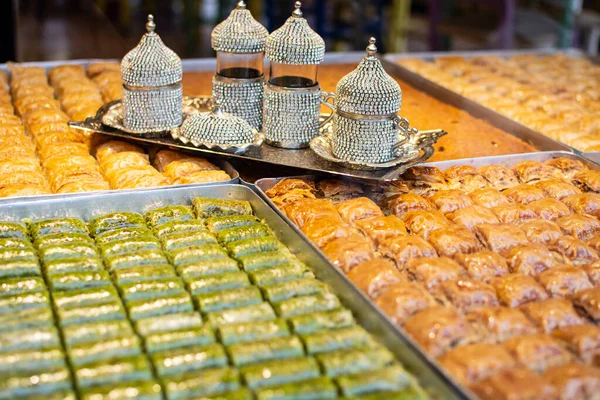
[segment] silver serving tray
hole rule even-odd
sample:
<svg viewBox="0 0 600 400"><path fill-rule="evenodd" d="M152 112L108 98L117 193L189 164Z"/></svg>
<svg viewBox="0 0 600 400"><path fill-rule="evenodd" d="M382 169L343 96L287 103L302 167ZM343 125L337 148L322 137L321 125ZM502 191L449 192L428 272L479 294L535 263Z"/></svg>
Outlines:
<svg viewBox="0 0 600 400"><path fill-rule="evenodd" d="M334 293L339 296L343 304L352 311L357 321L387 347L408 370L417 377L422 386L435 399L457 399L466 398L465 394L433 364L433 360L419 351L411 340L399 334L387 319L349 280L346 276L335 268L304 238L300 235L263 200L249 188L239 185L218 185L210 187L190 187L138 192L116 192L109 194L99 194L84 196L73 196L62 199L41 199L33 205L26 202L9 205L0 205L0 220L15 221L28 218L33 220L47 218L72 217L82 218L86 220L107 213L117 211L142 212L165 205L190 204L193 198L202 197L245 200L250 202L257 216L262 219L270 226L277 237L297 256L310 267L318 278L328 284Z"/></svg>
<svg viewBox="0 0 600 400"><path fill-rule="evenodd" d="M446 161L430 162L421 165L433 166L443 170L454 165L470 165L478 167L490 164L497 164L509 167L523 160L544 161L555 158L564 157L581 161L590 168L596 170L600 170L600 166L581 156L570 152L554 151L556 152L541 152L499 156L481 157ZM304 234L270 199L265 192L270 189L282 179L295 178L316 179L317 177L313 175L296 176L275 178L265 178L256 181L255 186L256 191L277 213L284 220L292 227L296 234L300 236L308 243L310 243L312 250L320 254L332 268L336 269L340 275L343 275L327 258L318 247L313 244ZM463 387L459 384L439 366L437 362L426 354L418 344L417 346L402 327L395 326L392 322L382 311L378 310L379 314L383 315L383 318L388 319L388 323L393 326L399 336L401 336L407 341L414 345L423 357L427 358L432 365L451 382L456 386L461 388L467 397L475 397L468 389ZM362 298L371 303L372 307L379 309L367 296L363 294ZM348 283L353 286L356 291L360 291L353 282L347 279Z"/></svg>

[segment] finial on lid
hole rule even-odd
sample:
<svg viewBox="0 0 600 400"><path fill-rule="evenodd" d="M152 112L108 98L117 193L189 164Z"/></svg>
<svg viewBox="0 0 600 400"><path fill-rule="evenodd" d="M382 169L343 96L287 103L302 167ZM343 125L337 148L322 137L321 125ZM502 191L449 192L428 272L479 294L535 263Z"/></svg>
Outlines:
<svg viewBox="0 0 600 400"><path fill-rule="evenodd" d="M376 43L376 39L373 37L372 36L369 40L369 44L366 49L368 55L370 56L374 56L377 52L377 48L375 44Z"/></svg>
<svg viewBox="0 0 600 400"><path fill-rule="evenodd" d="M303 16L303 14L301 10L301 7L302 5L300 1L296 1L294 7L295 5L295 9L293 13L291 14L295 17L299 18Z"/></svg>
<svg viewBox="0 0 600 400"><path fill-rule="evenodd" d="M237 9L245 9L246 7L246 3L242 0L237 3Z"/></svg>
<svg viewBox="0 0 600 400"><path fill-rule="evenodd" d="M148 21L146 25L147 32L150 34L153 33L156 27L156 25L154 21L154 18L152 14L149 14L148 17Z"/></svg>

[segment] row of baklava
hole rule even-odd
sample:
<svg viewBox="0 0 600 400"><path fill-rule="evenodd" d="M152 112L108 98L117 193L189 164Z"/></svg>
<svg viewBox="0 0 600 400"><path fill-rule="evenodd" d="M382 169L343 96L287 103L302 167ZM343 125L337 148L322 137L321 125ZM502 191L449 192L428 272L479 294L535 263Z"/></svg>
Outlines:
<svg viewBox="0 0 600 400"><path fill-rule="evenodd" d="M87 75L97 84L100 89L104 103L108 103L123 98L123 90L121 77L120 66L118 63L97 63L95 64L91 64L87 69Z"/></svg>
<svg viewBox="0 0 600 400"><path fill-rule="evenodd" d="M600 123L596 116L600 108L600 68L587 60L563 55L550 55L541 57L530 55L522 55L506 59L494 56L486 56L467 59L460 57L441 57L431 63L416 59L410 59L399 61L401 65L437 83L485 105L552 138L563 142L583 151L596 151L600 149Z"/></svg>
<svg viewBox="0 0 600 400"><path fill-rule="evenodd" d="M21 120L15 113L7 77L5 73L0 72L0 197L17 196L38 195L50 193L47 181L35 151L35 146L30 137L26 134ZM14 78L15 91L20 99L24 98L26 90L27 75L17 73Z"/></svg>
<svg viewBox="0 0 600 400"><path fill-rule="evenodd" d="M550 199L578 196L587 206L600 204L600 194L584 193L565 179L587 171L580 163L561 159L535 166L555 166L554 174L542 176L520 166L511 169L495 166L514 181L500 180L485 188L470 188L472 195L483 189L495 194L487 198L504 199L503 206L512 208L515 219L502 221L486 207L474 204L468 194L448 187L457 176L457 167L446 171L418 168L409 172L406 182L386 186L396 207L387 207L388 216L372 201L364 197L363 188L357 185L323 180L317 187L301 180L286 179L267 192L315 244L364 291L396 323L402 326L427 351L434 356L462 383L472 388L484 398L507 398L526 390L540 395L532 398L555 398L557 390L562 398L586 398L582 380L589 381L595 391L600 388L599 371L585 364L600 364L600 329L592 322L600 319L600 264L596 250L600 232L597 219L589 215L571 214L553 222L550 214L523 213L529 205L503 194L512 187L545 183L560 188ZM571 397L564 397L569 384L584 392ZM381 189L366 188L373 199L381 200ZM481 181L471 169L466 168L469 182ZM571 230L572 224L565 217L588 228ZM427 184L420 184L412 175L422 177ZM496 185L506 185L503 193L498 190ZM567 232L588 240L587 244ZM319 195L329 195L330 199L315 198ZM428 180L424 175L437 177Z"/></svg>

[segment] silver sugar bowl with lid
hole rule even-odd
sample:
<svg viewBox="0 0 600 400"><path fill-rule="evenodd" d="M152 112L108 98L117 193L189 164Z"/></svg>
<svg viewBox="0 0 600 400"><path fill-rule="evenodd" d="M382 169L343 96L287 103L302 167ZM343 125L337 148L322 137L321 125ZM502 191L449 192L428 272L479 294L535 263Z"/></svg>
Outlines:
<svg viewBox="0 0 600 400"><path fill-rule="evenodd" d="M123 101L123 124L128 131L142 134L146 133L167 131L173 128L179 127L182 123L183 96L182 91L182 63L177 54L167 47L155 32L156 27L153 16L149 14L146 26L147 32L136 47L126 54L121 63L121 74L124 88Z"/></svg>
<svg viewBox="0 0 600 400"><path fill-rule="evenodd" d="M308 147L311 140L319 134L320 107L323 103L333 109L327 101L332 95L322 92L317 80L318 65L324 60L325 46L324 40L311 28L301 12L301 3L296 1L294 13L283 25L268 36L265 47L265 55L270 61L270 76L265 86L263 108L263 130L267 143L281 148L301 148Z"/></svg>
<svg viewBox="0 0 600 400"><path fill-rule="evenodd" d="M397 155L397 150L409 140L406 130L402 128L402 120L398 115L402 101L402 92L398 83L386 73L380 61L376 56L377 49L375 45L375 39L371 37L367 50L367 55L359 64L356 69L345 76L338 83L335 94L336 104L336 111L333 118L333 129L331 143L333 155L342 160L369 163L384 163L393 160Z"/></svg>
<svg viewBox="0 0 600 400"><path fill-rule="evenodd" d="M229 17L215 27L211 35L211 45L217 53L217 72L212 79L212 96L220 102L222 110L246 120L253 128L260 130L262 123L262 109L264 82L264 70L263 72L265 42L268 35L267 29L255 20L243 1L239 1L236 8L230 13Z"/></svg>

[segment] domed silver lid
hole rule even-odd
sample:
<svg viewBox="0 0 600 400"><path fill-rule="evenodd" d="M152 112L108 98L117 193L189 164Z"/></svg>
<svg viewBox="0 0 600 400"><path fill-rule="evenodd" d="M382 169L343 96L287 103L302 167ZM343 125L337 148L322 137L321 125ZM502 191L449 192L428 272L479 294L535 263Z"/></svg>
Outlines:
<svg viewBox="0 0 600 400"><path fill-rule="evenodd" d="M378 115L397 114L401 107L402 99L402 92L398 83L386 73L380 61L375 55L377 51L375 44L375 38L370 38L366 56L359 64L356 69L345 76L340 80L336 88L336 108L343 112L365 115Z"/></svg>
<svg viewBox="0 0 600 400"><path fill-rule="evenodd" d="M230 12L229 17L215 27L211 34L211 42L212 48L216 51L235 53L256 53L264 51L265 43L268 33L267 29L261 24L253 18L251 12L247 9L244 1L239 1L236 8Z"/></svg>
<svg viewBox="0 0 600 400"><path fill-rule="evenodd" d="M250 143L254 141L254 130L249 123L242 119L226 112L222 111L220 107L220 102L213 98L213 102L212 111L192 115L186 119L181 127L181 131L180 136L195 144L221 144L225 145Z"/></svg>
<svg viewBox="0 0 600 400"><path fill-rule="evenodd" d="M182 79L182 65L181 60L176 53L167 47L155 31L156 26L154 22L154 17L149 14L146 26L147 32L136 47L126 54L121 63L121 72L123 83L128 86L133 87L162 87L180 83Z"/></svg>
<svg viewBox="0 0 600 400"><path fill-rule="evenodd" d="M290 18L278 29L271 33L266 40L265 55L270 61L286 64L318 64L323 61L325 50L325 42L316 32L311 29L306 19L302 17L301 4L298 0L295 4L295 10Z"/></svg>

